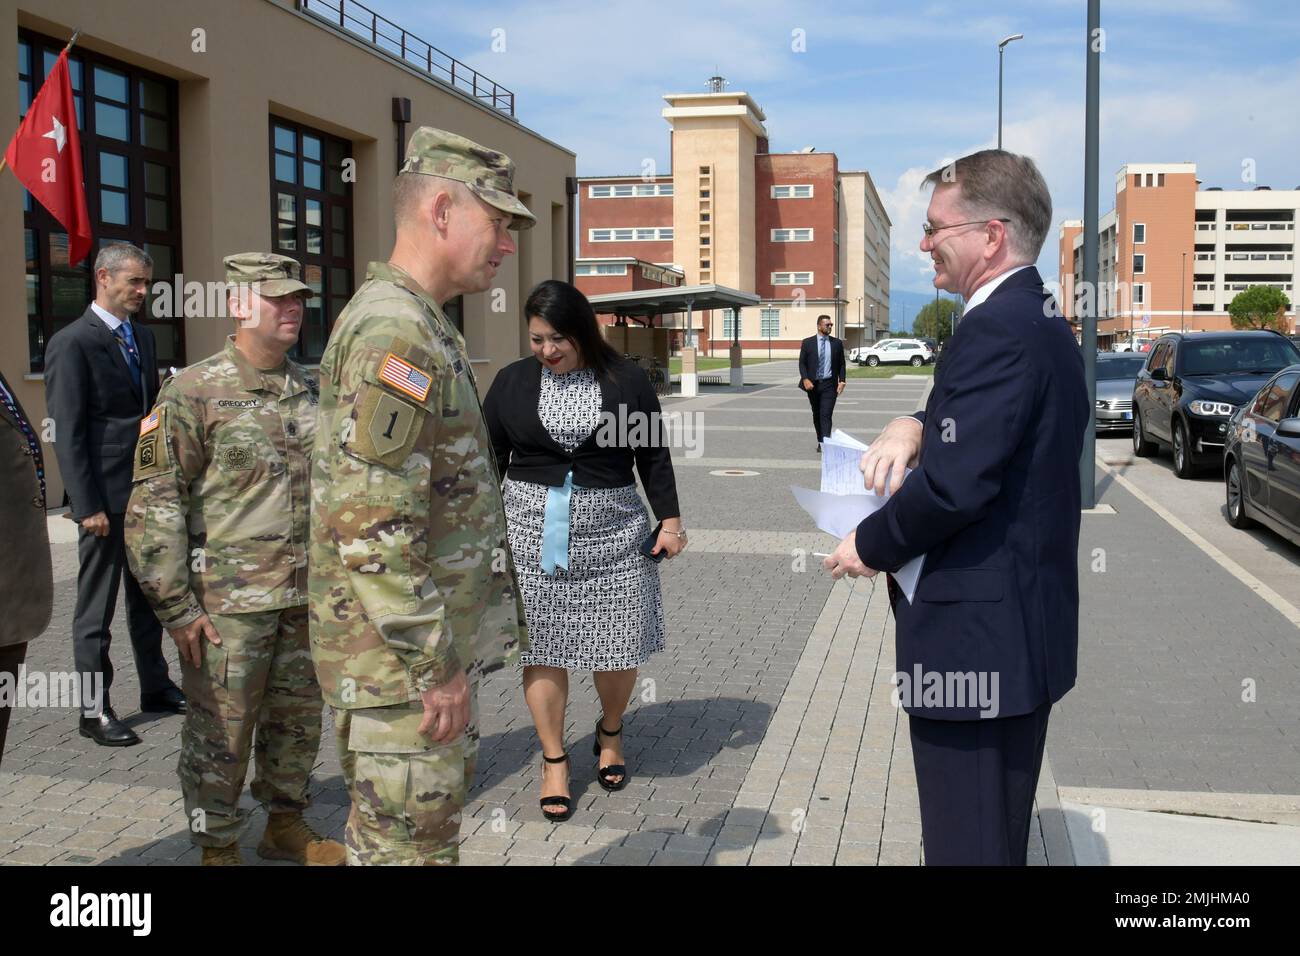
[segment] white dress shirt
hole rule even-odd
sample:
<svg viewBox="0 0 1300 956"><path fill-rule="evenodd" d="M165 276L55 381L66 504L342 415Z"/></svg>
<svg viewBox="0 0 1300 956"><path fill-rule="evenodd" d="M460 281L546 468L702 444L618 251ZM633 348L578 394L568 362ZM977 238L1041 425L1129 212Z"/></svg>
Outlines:
<svg viewBox="0 0 1300 956"><path fill-rule="evenodd" d="M818 380L831 377L833 364L831 352L832 352L832 344L829 336L825 336L817 333L818 342L817 344L819 359ZM824 361L819 358L824 354Z"/></svg>
<svg viewBox="0 0 1300 956"><path fill-rule="evenodd" d="M101 307L95 302L92 301L91 306L92 311L106 324L110 331L115 333L118 327L122 325L123 321Z"/></svg>

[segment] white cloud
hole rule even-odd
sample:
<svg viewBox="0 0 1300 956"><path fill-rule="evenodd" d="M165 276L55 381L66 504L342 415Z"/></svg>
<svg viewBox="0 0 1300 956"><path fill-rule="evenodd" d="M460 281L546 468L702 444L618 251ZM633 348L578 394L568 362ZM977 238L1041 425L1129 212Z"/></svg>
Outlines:
<svg viewBox="0 0 1300 956"><path fill-rule="evenodd" d="M1295 62L1235 71L1216 69L1178 76L1175 83L1165 67L1118 68L1103 72L1099 173L1099 216L1114 206L1114 175L1124 162L1195 162L1204 185L1219 185L1227 189L1251 188L1241 180L1243 160L1254 159L1258 183L1288 190L1300 184L1300 131L1282 105L1300 101L1300 73ZM1056 277L1058 258L1057 227L1064 218L1083 218L1084 108L1081 69L1075 95L1060 89L1041 92L1017 107L1018 120L1004 122L1004 145L1034 158L1042 170L1053 199L1054 221L1038 263L1046 279ZM926 256L917 249L929 192L916 189L926 173L950 158L935 154L931 164L904 169L892 187L880 190L893 224L892 283L900 288L927 288L933 271ZM967 141L953 154L961 155L994 145L992 138L986 141Z"/></svg>

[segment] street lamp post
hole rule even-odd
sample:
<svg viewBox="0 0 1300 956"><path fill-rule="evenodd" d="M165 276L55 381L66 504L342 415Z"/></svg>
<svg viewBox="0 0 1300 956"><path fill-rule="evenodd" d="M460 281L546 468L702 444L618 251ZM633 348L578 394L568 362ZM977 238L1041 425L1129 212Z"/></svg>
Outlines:
<svg viewBox="0 0 1300 956"><path fill-rule="evenodd" d="M844 334L843 326L844 316L842 308L843 303L841 297L841 284L833 285L835 298L834 331L842 338Z"/></svg>
<svg viewBox="0 0 1300 956"><path fill-rule="evenodd" d="M1099 268L1098 169L1100 81L1100 0L1088 0L1087 13L1085 90L1084 209L1083 224L1082 277L1084 289L1092 291L1087 309L1081 312L1081 345L1088 399L1087 408L1093 409L1096 398L1096 343L1100 293L1098 288ZM1079 463L1081 507L1090 511L1096 504L1096 446L1095 417L1090 411L1087 415L1083 447Z"/></svg>
<svg viewBox="0 0 1300 956"><path fill-rule="evenodd" d="M1002 149L1003 79L1003 60L1005 47L1011 42L1025 38L1023 34L1014 34L1003 39L998 43L999 59L998 100L998 123L997 148Z"/></svg>

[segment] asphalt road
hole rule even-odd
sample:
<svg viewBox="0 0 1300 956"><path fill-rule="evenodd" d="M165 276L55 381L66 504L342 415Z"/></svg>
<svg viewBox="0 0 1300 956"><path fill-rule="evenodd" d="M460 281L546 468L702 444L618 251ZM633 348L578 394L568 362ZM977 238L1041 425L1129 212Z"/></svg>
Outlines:
<svg viewBox="0 0 1300 956"><path fill-rule="evenodd" d="M1055 709L1047 746L1058 786L1103 791L1179 791L1196 805L1197 795L1256 794L1267 800L1292 800L1300 790L1300 722L1295 701L1300 699L1300 638L1293 606L1300 603L1300 550L1269 531L1235 531L1225 521L1223 480L1213 475L1182 481L1174 475L1168 453L1153 459L1133 459L1128 435L1098 440L1097 500L1114 511L1083 515L1079 558L1081 603L1078 683Z"/></svg>
<svg viewBox="0 0 1300 956"><path fill-rule="evenodd" d="M1290 602L1300 607L1300 548L1268 529L1258 528L1247 531L1233 529L1226 521L1226 491L1222 474L1211 470L1186 481L1174 475L1171 453L1163 451L1153 458L1143 459L1133 457L1131 436L1124 434L1113 437L1097 438L1097 453L1111 467L1153 498L1227 555Z"/></svg>

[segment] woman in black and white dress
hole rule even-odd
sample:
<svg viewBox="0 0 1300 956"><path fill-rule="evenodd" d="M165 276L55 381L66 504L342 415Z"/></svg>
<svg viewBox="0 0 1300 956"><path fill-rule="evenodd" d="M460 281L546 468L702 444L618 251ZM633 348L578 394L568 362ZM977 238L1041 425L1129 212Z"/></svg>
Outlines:
<svg viewBox="0 0 1300 956"><path fill-rule="evenodd" d="M687 543L678 508L673 470L657 399L643 369L621 357L602 339L591 304L573 285L550 279L533 290L525 305L532 355L499 371L483 404L503 487L509 540L524 600L530 648L522 655L524 691L544 752L541 810L549 820L566 820L571 814L564 732L569 670L590 670L603 707L594 742L598 782L608 791L621 790L629 778L623 759L622 716L634 690L638 667L664 647L664 617L657 564L641 553L653 527L635 486L634 465L661 527L651 552L673 558Z"/></svg>

